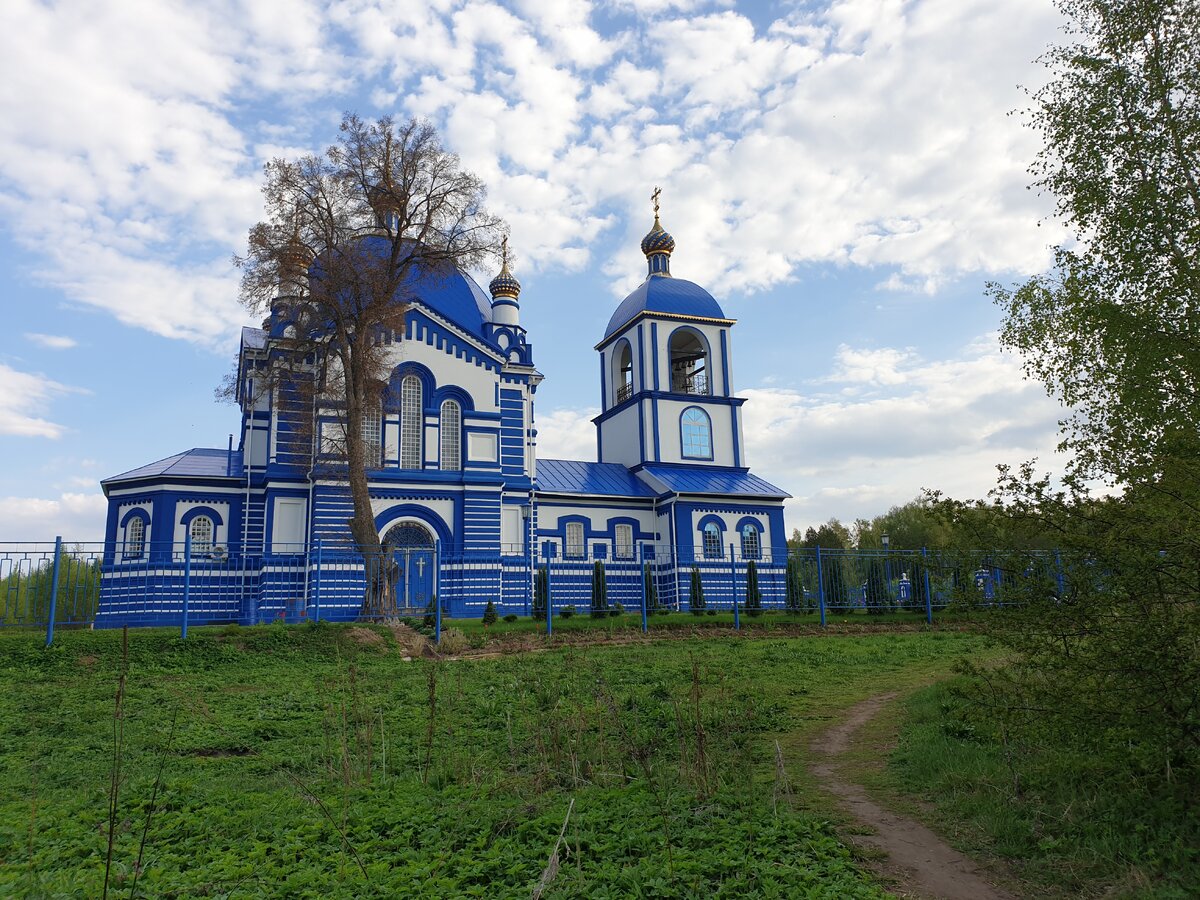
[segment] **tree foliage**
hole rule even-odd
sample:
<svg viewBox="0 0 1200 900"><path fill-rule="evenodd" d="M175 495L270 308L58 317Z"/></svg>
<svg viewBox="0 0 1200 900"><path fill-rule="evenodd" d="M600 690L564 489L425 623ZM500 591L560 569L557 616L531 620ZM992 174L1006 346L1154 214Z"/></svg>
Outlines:
<svg viewBox="0 0 1200 900"><path fill-rule="evenodd" d="M294 392L309 384L309 397L340 424L340 439L322 435L326 447L339 446L353 504L350 532L359 551L373 559L382 553L370 502L368 470L373 467L371 446L364 436L364 418L380 404L395 357L394 343L403 339L406 300L426 284L480 263L499 248L503 223L485 210L483 182L461 168L458 158L443 147L432 125L415 120L398 123L387 117L369 123L349 113L342 120L339 140L320 155L308 155L293 160L273 159L266 165L263 192L266 218L249 229L247 253L234 261L242 268L241 301L252 312L270 311L287 321L287 339L278 343L271 363L273 381L290 380ZM395 611L386 580L387 566L378 565L364 600L364 614L385 615Z"/></svg>
<svg viewBox="0 0 1200 900"><path fill-rule="evenodd" d="M1037 187L1055 197L1057 213L1079 239L1055 250L1053 271L1014 287L990 286L989 291L1006 313L1001 343L1021 353L1027 373L1040 381L1072 411L1065 422L1064 440L1081 471L1120 482L1154 467L1155 451L1193 440L1200 425L1200 2L1196 0L1060 0L1058 5L1071 23L1070 42L1052 49L1043 57L1052 77L1034 96L1031 125L1043 135L1044 147L1032 169Z"/></svg>

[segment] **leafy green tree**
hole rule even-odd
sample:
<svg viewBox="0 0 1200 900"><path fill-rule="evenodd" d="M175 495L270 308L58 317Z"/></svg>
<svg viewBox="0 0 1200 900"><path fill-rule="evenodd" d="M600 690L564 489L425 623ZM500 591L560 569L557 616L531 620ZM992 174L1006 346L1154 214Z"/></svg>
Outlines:
<svg viewBox="0 0 1200 900"><path fill-rule="evenodd" d="M1034 96L1031 123L1045 141L1032 170L1037 188L1055 197L1057 213L1079 240L1055 249L1053 270L1015 287L989 286L990 294L1006 313L1001 342L1022 355L1026 371L1072 411L1064 422L1064 445L1073 451L1079 471L1119 482L1157 471L1156 452L1190 447L1200 427L1200 101L1200 4L1195 0L1059 0L1058 6L1072 24L1072 42L1051 49L1044 58L1052 77Z"/></svg>
<svg viewBox="0 0 1200 900"><path fill-rule="evenodd" d="M498 619L497 612L493 601L489 599L486 605L482 618L482 623L485 627L489 627L494 624Z"/></svg>

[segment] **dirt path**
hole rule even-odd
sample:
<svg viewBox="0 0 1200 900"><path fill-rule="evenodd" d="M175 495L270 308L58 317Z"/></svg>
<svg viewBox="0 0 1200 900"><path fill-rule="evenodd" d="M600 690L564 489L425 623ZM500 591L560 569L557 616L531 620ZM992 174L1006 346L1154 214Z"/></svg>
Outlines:
<svg viewBox="0 0 1200 900"><path fill-rule="evenodd" d="M875 833L853 837L856 842L887 853L886 871L901 882L895 890L900 896L944 900L1013 900L1013 895L990 884L978 864L949 846L934 833L920 823L884 809L869 798L862 787L847 780L840 773L839 758L850 749L855 732L869 721L898 695L884 693L853 706L844 720L821 735L811 746L816 761L811 768L824 788L840 799L843 808L861 824L872 829Z"/></svg>

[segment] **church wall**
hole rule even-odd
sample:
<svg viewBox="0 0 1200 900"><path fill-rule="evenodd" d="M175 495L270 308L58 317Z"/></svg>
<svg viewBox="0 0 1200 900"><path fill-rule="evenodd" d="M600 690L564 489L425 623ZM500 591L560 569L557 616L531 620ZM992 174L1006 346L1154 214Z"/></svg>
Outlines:
<svg viewBox="0 0 1200 900"><path fill-rule="evenodd" d="M599 462L614 462L633 467L642 461L641 451L644 428L640 402L634 402L598 424Z"/></svg>
<svg viewBox="0 0 1200 900"><path fill-rule="evenodd" d="M736 466L735 453L733 411L729 405L722 403L691 402L687 400L658 399L658 418L661 437L659 445L660 461L670 463L699 463L720 466ZM683 457L680 418L683 412L691 406L697 406L704 410L710 418L713 459L709 461Z"/></svg>

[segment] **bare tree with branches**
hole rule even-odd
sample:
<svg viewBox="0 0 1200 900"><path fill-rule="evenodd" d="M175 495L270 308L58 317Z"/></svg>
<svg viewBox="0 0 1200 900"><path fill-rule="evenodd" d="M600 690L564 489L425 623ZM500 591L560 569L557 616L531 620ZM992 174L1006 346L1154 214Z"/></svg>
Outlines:
<svg viewBox="0 0 1200 900"><path fill-rule="evenodd" d="M354 508L349 527L356 549L367 559L368 583L361 614L372 618L396 613L387 566L369 564L383 555L371 508L368 471L379 466L377 438L364 425L383 399L395 343L404 338L406 307L422 288L496 254L504 232L503 222L484 208L485 188L480 179L461 168L458 157L444 148L433 125L416 119L397 124L389 116L370 123L348 113L341 123L339 140L322 154L268 162L263 190L266 218L250 229L246 255L234 258L242 273L240 300L252 312L283 316L288 323L283 339L274 341L266 378L296 402L318 404L322 420L338 423L332 434L312 434L312 458L336 459L346 478Z"/></svg>

